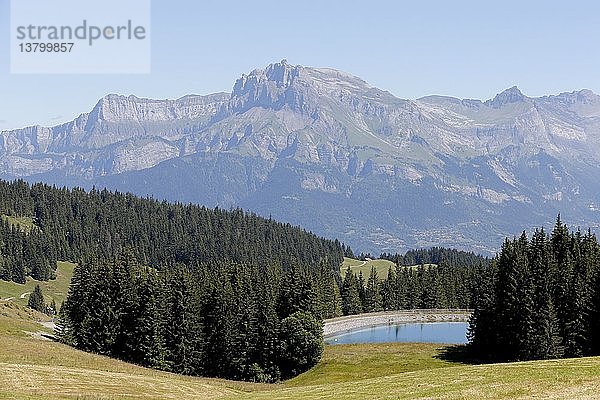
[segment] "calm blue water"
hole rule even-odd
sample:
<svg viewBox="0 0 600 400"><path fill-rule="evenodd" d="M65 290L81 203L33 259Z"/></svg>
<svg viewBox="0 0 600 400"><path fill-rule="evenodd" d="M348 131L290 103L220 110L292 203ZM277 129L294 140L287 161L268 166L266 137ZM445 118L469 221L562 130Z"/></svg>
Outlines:
<svg viewBox="0 0 600 400"><path fill-rule="evenodd" d="M414 342L456 344L463 344L467 342L466 336L468 323L464 322L446 322L442 323L408 323L393 325L385 325L354 330L350 331L326 338L325 343L330 344L373 343L396 342Z"/></svg>

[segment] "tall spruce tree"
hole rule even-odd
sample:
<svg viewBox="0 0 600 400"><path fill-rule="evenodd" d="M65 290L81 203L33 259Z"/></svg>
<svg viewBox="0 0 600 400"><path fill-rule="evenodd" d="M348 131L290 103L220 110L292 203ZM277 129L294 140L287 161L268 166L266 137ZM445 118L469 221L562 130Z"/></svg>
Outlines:
<svg viewBox="0 0 600 400"><path fill-rule="evenodd" d="M363 310L362 303L360 297L359 284L355 274L351 271L350 267L348 267L345 274L342 286L342 292L341 290L342 300L342 310L344 315L349 315L358 314L364 311Z"/></svg>
<svg viewBox="0 0 600 400"><path fill-rule="evenodd" d="M47 313L48 311L40 286L36 285L33 292L30 295L28 301L28 307L43 313Z"/></svg>
<svg viewBox="0 0 600 400"><path fill-rule="evenodd" d="M585 236L578 232L570 233L559 217L550 238L542 229L535 232L530 242L524 233L519 239L505 241L500 253L491 266L497 265L493 286L483 282L476 288L475 309L470 326L471 349L480 357L493 359L512 360L541 359L567 356L571 357L600 354L600 347L597 343L600 336L600 280L598 276L600 269L600 249L597 239L589 230ZM489 311L494 310L496 318Z"/></svg>
<svg viewBox="0 0 600 400"><path fill-rule="evenodd" d="M535 232L531 240L529 254L531 297L532 306L531 317L532 323L530 329L527 333L526 347L522 351L526 359L544 359L560 357L562 353L561 340L558 323L552 299L551 289L552 285L550 272L554 261L547 237L543 229Z"/></svg>
<svg viewBox="0 0 600 400"><path fill-rule="evenodd" d="M469 320L468 336L470 340L470 344L475 353L481 357L487 359L495 358L496 345L499 332L496 322L496 303L494 285L495 274L497 269L495 260L488 268L481 268L476 281L473 300L474 310Z"/></svg>
<svg viewBox="0 0 600 400"><path fill-rule="evenodd" d="M566 225L562 223L560 214L559 213L551 237L551 245L554 261L555 259L555 267L552 272L553 276L553 297L562 337L567 337L567 322L571 313L569 301L569 297L572 289L570 286L573 282L573 276L574 264L572 248L572 237Z"/></svg>
<svg viewBox="0 0 600 400"><path fill-rule="evenodd" d="M374 266L372 266L366 286L365 290L364 301L364 312L373 312L382 310L382 298L380 290L380 284L378 274Z"/></svg>
<svg viewBox="0 0 600 400"><path fill-rule="evenodd" d="M523 293L521 289L522 285L521 278L524 275L518 270L524 267L522 251L526 251L527 239L523 234L520 239L521 244L516 240L510 241L507 239L503 245L497 262L498 268L498 278L496 284L496 306L498 330L497 339L497 354L502 355L508 359L516 359L519 353L520 346L523 340L523 320L526 315L522 314L524 310L522 297Z"/></svg>

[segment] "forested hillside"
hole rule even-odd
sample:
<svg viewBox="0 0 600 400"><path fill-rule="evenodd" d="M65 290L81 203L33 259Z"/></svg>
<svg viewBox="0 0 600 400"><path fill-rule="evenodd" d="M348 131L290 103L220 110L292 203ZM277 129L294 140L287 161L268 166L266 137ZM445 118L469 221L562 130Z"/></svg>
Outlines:
<svg viewBox="0 0 600 400"><path fill-rule="evenodd" d="M440 247L430 247L432 248L416 249L410 250L403 254L382 253L379 258L392 261L398 265L408 266L426 264L440 264L444 263L455 266L470 266L480 264L485 264L489 263L489 259L480 255L470 252L448 248Z"/></svg>
<svg viewBox="0 0 600 400"><path fill-rule="evenodd" d="M44 184L29 185L21 181L10 182L0 181L0 214L15 217L32 217L35 227L29 233L3 219L0 229L0 279L23 282L27 274L42 281L52 278L56 260L77 261L93 257L110 259L127 248L142 264L159 268L179 264L191 266L216 260L224 260L255 265L278 264L285 268L292 263L315 268L323 260L334 270L338 268L343 258L342 246L337 241L325 240L298 228L238 210L209 209L199 206L168 203L105 190L58 189Z"/></svg>
<svg viewBox="0 0 600 400"><path fill-rule="evenodd" d="M171 204L108 191L58 189L42 184L30 186L20 181L10 183L0 181L0 214L5 216L0 233L0 270L2 279L24 282L27 275L40 280L53 278L56 260L78 261L66 303L60 307L59 337L65 342L83 350L115 357L142 365L178 373L260 381L275 381L293 376L309 368L319 360L323 350L322 319L342 315L337 279L344 248L339 242L320 238L301 229L236 210L209 209L194 205ZM27 230L10 221L29 217L35 226ZM47 309L40 296L38 309Z"/></svg>

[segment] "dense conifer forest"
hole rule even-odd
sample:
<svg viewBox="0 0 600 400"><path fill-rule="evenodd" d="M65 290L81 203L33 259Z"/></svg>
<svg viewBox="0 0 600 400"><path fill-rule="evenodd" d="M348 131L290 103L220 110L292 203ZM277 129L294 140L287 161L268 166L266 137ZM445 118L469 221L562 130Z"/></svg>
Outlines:
<svg viewBox="0 0 600 400"><path fill-rule="evenodd" d="M472 252L468 252L459 250L441 247L431 247L433 248L416 249L410 250L403 254L382 253L379 257L381 259L386 259L393 262L398 265L407 266L411 266L425 264L445 264L455 266L474 266L480 264L486 264L490 261L488 259Z"/></svg>
<svg viewBox="0 0 600 400"><path fill-rule="evenodd" d="M323 348L322 319L341 315L340 299L333 271L323 262L317 270L292 264L284 271L280 265L253 266L227 261L221 261L189 268L175 267L161 271L140 265L131 254L124 254L107 263L91 260L76 267L69 296L60 312L59 335L63 341L84 350L107 355L145 366L183 374L209 376L265 382L272 382L294 376L310 368L320 359Z"/></svg>
<svg viewBox="0 0 600 400"><path fill-rule="evenodd" d="M53 278L56 260L79 261L93 256L102 259L110 259L127 248L144 265L160 268L170 265L193 265L219 260L258 265L277 263L285 267L293 262L315 268L324 260L334 271L340 265L343 255L342 245L336 241L325 240L298 228L238 210L209 209L194 205L172 204L104 190L59 189L43 184L29 185L21 181L8 182L0 180L0 215L33 218L35 228L27 232L3 219L0 225L0 279L24 283L26 275L42 281Z"/></svg>
<svg viewBox="0 0 600 400"><path fill-rule="evenodd" d="M380 277L376 269L372 268L368 277L364 277L361 272L357 275L353 273L349 269L345 272L341 287L342 311L346 315L368 312L413 309L457 308L464 309L471 308L474 304L474 295L479 276L485 273L488 264L486 259L479 257L478 261L471 265L454 265L450 262L444 262L435 266L426 266L422 264L416 267L396 266L390 269L386 277Z"/></svg>
<svg viewBox="0 0 600 400"><path fill-rule="evenodd" d="M536 230L530 238L524 233L518 238L505 241L499 254L485 274L480 276L475 295L475 310L470 323L471 349L477 357L494 361L527 360L594 355L600 354L600 247L596 238L591 231L584 233L579 231L571 232L561 221L559 217L550 236L543 230Z"/></svg>

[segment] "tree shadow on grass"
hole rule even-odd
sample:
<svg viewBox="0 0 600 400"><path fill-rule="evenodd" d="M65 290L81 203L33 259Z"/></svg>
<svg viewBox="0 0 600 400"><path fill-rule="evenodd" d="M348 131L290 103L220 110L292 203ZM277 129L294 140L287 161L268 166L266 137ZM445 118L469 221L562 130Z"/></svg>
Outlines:
<svg viewBox="0 0 600 400"><path fill-rule="evenodd" d="M434 357L438 359L454 363L469 365L474 365L488 363L490 362L475 356L471 350L470 346L466 345L449 345L439 349L439 353Z"/></svg>
<svg viewBox="0 0 600 400"><path fill-rule="evenodd" d="M41 333L40 336L45 339L48 340L54 341L55 342L59 342L59 339L54 335L45 333Z"/></svg>

